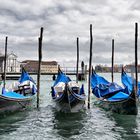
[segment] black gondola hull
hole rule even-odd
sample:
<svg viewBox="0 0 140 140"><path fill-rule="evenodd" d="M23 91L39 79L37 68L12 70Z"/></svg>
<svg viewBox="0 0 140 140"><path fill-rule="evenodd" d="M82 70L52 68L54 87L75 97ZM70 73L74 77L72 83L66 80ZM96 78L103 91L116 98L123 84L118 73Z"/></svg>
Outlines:
<svg viewBox="0 0 140 140"><path fill-rule="evenodd" d="M84 110L86 108L85 104L85 100L82 100L81 98L81 100L74 97L72 94L70 96L72 97L68 97L68 94L66 94L61 98L63 99L55 100L54 101L56 105L55 106L57 110L57 111L66 112L78 112ZM73 98L73 100L70 100L70 98Z"/></svg>
<svg viewBox="0 0 140 140"><path fill-rule="evenodd" d="M34 97L29 98L25 99L18 99L6 98L2 96L0 96L0 114L5 114L14 112L19 111L25 110L26 109L30 107L31 107L32 103L34 99Z"/></svg>
<svg viewBox="0 0 140 140"><path fill-rule="evenodd" d="M135 99L135 95L134 91L128 99L120 100L122 101L118 101L112 102L114 101L100 100L95 103L100 107L106 110L107 111L113 111L111 112L120 114L129 115L137 115L138 113L137 102L138 102L136 98Z"/></svg>

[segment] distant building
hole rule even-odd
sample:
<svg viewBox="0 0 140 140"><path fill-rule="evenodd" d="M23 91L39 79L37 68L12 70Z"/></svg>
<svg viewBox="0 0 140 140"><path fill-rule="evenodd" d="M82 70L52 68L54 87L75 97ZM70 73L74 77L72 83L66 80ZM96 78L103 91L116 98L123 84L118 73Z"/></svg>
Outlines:
<svg viewBox="0 0 140 140"><path fill-rule="evenodd" d="M135 65L133 64L129 64L124 67L127 72L135 72ZM140 72L140 65L138 65L138 72Z"/></svg>
<svg viewBox="0 0 140 140"><path fill-rule="evenodd" d="M96 65L95 67L95 71L100 72L110 72L111 71L111 67L107 66L100 65Z"/></svg>
<svg viewBox="0 0 140 140"><path fill-rule="evenodd" d="M58 63L55 61L42 61L41 66L41 72L44 73L57 73L58 71ZM24 60L26 61L22 61L22 64L26 70L26 71L31 72L38 72L38 61L34 60Z"/></svg>
<svg viewBox="0 0 140 140"><path fill-rule="evenodd" d="M124 68L126 72L130 72L134 71L135 67L134 68L134 64L127 64L129 65L125 65Z"/></svg>
<svg viewBox="0 0 140 140"><path fill-rule="evenodd" d="M103 70L101 65L96 65L95 67L95 71L98 72L102 72Z"/></svg>
<svg viewBox="0 0 140 140"><path fill-rule="evenodd" d="M95 71L100 72L111 72L112 71L112 67L111 67L104 65L96 65L95 67ZM113 71L116 72L121 72L122 68L122 65L116 65L118 64L114 65Z"/></svg>
<svg viewBox="0 0 140 140"><path fill-rule="evenodd" d="M20 72L20 63L21 62L17 61L17 56L13 53L9 53L11 54L7 54L6 68L6 72ZM4 59L6 57L2 54L0 54L0 72L4 72Z"/></svg>

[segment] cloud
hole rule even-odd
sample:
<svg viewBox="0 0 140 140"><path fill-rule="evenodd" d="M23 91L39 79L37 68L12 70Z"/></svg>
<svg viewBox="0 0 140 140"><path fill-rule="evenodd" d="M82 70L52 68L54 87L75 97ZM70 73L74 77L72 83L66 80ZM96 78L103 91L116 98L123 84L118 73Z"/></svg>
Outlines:
<svg viewBox="0 0 140 140"><path fill-rule="evenodd" d="M80 61L84 60L86 64L88 64L90 43L89 26L91 23L93 26L93 63L96 64L100 63L103 64L110 64L111 50L111 42L114 37L115 43L115 59L117 64L123 64L133 62L134 54L134 23L140 21L139 17L140 15L139 7L140 3L138 0L130 1L132 0L124 0L126 1L119 0L115 1L111 0L101 1L103 0L87 0L89 1L81 0L66 0L68 1L49 0L43 1L33 0L27 1L29 0L10 0L4 1L0 0L0 38L1 36L0 45L0 50L3 51L4 46L5 36L8 36L8 51L12 51L17 54L19 60L32 59L38 59L38 37L40 33L40 27L44 27L43 46L43 60L55 60L61 63L67 63L64 65L72 65L76 60L76 38L79 37L80 53Z"/></svg>

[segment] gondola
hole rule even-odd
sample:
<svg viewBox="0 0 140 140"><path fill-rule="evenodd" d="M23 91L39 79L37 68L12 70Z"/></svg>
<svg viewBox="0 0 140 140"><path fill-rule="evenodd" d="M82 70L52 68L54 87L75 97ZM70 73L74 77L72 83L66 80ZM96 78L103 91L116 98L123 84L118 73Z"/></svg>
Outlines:
<svg viewBox="0 0 140 140"><path fill-rule="evenodd" d="M22 72L20 77L18 81L12 83L8 86L7 84L5 87L2 87L0 97L0 114L7 113L9 113L17 111L22 110L30 106L36 95L37 89L35 82L25 70L26 69L22 68Z"/></svg>
<svg viewBox="0 0 140 140"><path fill-rule="evenodd" d="M137 102L134 89L132 85L131 87L131 91L130 93L129 87L125 86L127 87L123 88L117 84L113 82L113 83L108 82L105 78L100 76L94 71L93 70L91 77L91 84L92 92L97 98L96 105L97 105L102 108L108 111L112 111L112 112L120 114L137 115L138 112L137 107Z"/></svg>
<svg viewBox="0 0 140 140"><path fill-rule="evenodd" d="M80 88L79 84L74 81L73 81L65 74L60 70L59 69L58 74L53 86L51 88L52 98L55 103L56 110L62 112L78 112L85 109L85 102L86 98L84 90L84 88L83 84Z"/></svg>
<svg viewBox="0 0 140 140"><path fill-rule="evenodd" d="M133 77L128 75L125 71L123 67L122 66L121 80L124 87L128 87L128 88L131 93L132 89L132 85L134 82L134 85L136 81L135 80ZM138 87L137 96L139 99L140 95L140 82L138 82Z"/></svg>

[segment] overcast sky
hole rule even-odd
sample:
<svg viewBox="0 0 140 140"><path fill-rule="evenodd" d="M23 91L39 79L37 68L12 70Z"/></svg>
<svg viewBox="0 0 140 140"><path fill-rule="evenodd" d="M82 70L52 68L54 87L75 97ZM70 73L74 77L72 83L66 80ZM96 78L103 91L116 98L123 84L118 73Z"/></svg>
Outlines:
<svg viewBox="0 0 140 140"><path fill-rule="evenodd" d="M80 62L83 61L88 64L89 57L90 37L89 33L90 23L93 27L93 57L92 61L94 65L99 64L105 64L109 65L111 62L111 44L113 37L115 41L115 64L126 64L134 62L134 40L135 22L140 23L140 0L5 0L0 0L0 51L4 54L4 47L5 37L8 36L8 52L14 52L18 57L19 61L30 59L38 59L38 38L40 31L40 27L44 27L43 50L43 61L51 61L55 60L64 66L76 66L76 38L79 37L80 55ZM139 49L140 47L140 43L138 43Z"/></svg>

